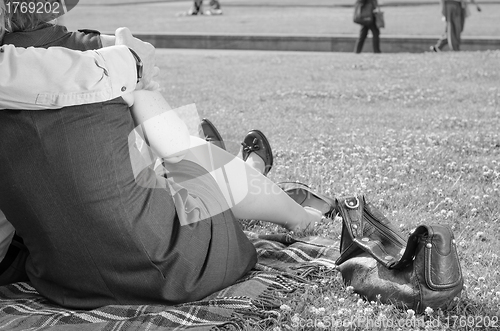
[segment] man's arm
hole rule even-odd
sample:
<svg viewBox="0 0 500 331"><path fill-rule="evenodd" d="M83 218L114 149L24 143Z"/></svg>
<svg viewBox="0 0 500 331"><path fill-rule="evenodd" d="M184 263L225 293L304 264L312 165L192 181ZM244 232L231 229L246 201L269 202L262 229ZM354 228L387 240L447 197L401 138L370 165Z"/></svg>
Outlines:
<svg viewBox="0 0 500 331"><path fill-rule="evenodd" d="M23 49L17 49L10 45L0 46L0 109L54 109L73 105L104 101L121 96L129 96L133 90L145 89L156 90L159 84L151 80L159 73L159 68L155 66L155 49L150 43L141 41L133 36L128 28L118 28L116 32L116 46L108 47L93 51L88 51L83 53L62 48L37 49L33 48ZM131 53L132 48L139 59ZM138 69L138 63L142 63L141 70ZM140 71L142 71L142 79L138 78Z"/></svg>
<svg viewBox="0 0 500 331"><path fill-rule="evenodd" d="M11 45L3 45L0 49L0 109L51 109L78 104L98 102L112 99L134 90L137 83L136 62L127 46L114 46L94 51L80 52L58 47L46 49L32 48L24 49L15 47Z"/></svg>

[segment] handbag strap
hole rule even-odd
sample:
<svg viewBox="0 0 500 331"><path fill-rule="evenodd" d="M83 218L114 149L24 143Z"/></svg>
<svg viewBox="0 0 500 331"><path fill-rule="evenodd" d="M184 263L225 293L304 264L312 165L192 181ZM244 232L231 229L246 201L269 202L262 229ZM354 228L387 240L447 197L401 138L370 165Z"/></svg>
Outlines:
<svg viewBox="0 0 500 331"><path fill-rule="evenodd" d="M389 268L400 260L406 246L406 241L399 229L392 224L382 213L365 200L365 196L354 197L339 199L337 205L338 211L343 220L343 224L340 249L341 256L337 259L336 263L340 264L354 255L363 251L368 253L387 268Z"/></svg>

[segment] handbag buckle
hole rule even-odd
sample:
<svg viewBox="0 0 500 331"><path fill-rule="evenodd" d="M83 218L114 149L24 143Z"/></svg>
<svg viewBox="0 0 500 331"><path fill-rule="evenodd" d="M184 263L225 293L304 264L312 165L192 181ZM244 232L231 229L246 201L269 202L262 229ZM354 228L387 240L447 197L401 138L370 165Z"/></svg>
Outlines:
<svg viewBox="0 0 500 331"><path fill-rule="evenodd" d="M347 208L351 209L355 209L359 207L359 199L357 197L354 197L344 200L344 202Z"/></svg>

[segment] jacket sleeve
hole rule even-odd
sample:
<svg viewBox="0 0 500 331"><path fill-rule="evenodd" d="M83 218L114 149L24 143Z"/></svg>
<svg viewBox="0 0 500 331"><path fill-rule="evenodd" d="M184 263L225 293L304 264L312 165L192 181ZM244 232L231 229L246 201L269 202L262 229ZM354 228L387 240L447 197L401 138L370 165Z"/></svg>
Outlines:
<svg viewBox="0 0 500 331"><path fill-rule="evenodd" d="M81 52L59 47L52 47L47 49L37 48L17 48L12 45L3 45L0 49L0 109L28 109L32 110L55 109L73 105L106 101L121 96L134 90L137 82L135 60L127 47L122 45Z"/></svg>

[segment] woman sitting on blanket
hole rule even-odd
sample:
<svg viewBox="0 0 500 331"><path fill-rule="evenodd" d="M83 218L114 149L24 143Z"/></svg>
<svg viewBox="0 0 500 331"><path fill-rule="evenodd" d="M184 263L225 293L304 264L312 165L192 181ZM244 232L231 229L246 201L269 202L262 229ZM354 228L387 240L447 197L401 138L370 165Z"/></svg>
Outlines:
<svg viewBox="0 0 500 331"><path fill-rule="evenodd" d="M321 220L322 214L315 209L300 206L265 176L272 163L271 149L265 137L258 131L251 131L245 140L244 159L235 158L224 150L198 137L190 136L186 126L157 91L142 91L124 99L120 97L111 101L44 111L14 110L0 111L0 173L0 207L30 251L26 264L27 275L38 292L54 302L66 307L87 309L112 304L143 304L150 303L173 304L197 300L234 283L256 264L256 251L240 228L237 219L258 219L279 224L290 230L304 229ZM94 31L67 32L64 27L47 23L35 13L18 12L7 13L7 31L2 42L24 47L42 47L61 46L82 50L99 48L114 43L113 37L103 36ZM168 178L156 174L152 164L144 164L135 173L131 161L140 160L142 138L149 141L154 152L163 158ZM263 165L260 172L246 162ZM145 135L138 139L138 131L144 131ZM142 129L134 131L137 123Z"/></svg>

